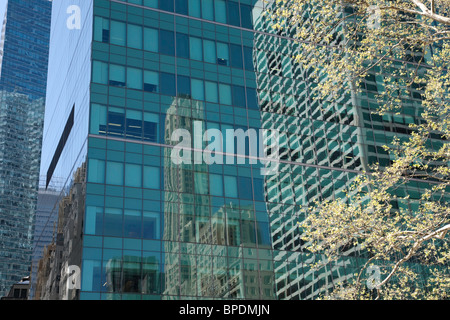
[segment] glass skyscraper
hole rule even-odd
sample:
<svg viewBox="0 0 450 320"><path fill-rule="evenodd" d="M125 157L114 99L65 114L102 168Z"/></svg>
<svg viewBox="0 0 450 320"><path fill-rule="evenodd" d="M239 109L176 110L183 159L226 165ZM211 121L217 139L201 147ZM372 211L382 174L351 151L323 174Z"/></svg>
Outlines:
<svg viewBox="0 0 450 320"><path fill-rule="evenodd" d="M363 168L374 162L389 163L389 157L382 147L396 133L406 133L408 123L415 120L420 99L407 100L402 116L379 118L370 113L376 106L377 82L369 77L364 93L344 92L337 102L321 105L312 98L316 86L308 80L308 72L291 61L296 45L289 35L274 32L261 15L267 2L250 0L78 0L61 0L53 4L48 87L41 170L48 186L60 185L60 198L53 213L59 217L54 240L41 263L55 266L52 272L41 272L40 287L36 289L41 298L51 291L54 297L73 299L279 299L311 299L352 276L366 258L353 247L343 259L326 270L312 270L309 264L324 258L304 251L297 222L301 220L300 209L317 200L344 196L343 190ZM73 272L81 275L80 284L69 282ZM417 192L419 185L412 183L407 187Z"/></svg>
<svg viewBox="0 0 450 320"><path fill-rule="evenodd" d="M44 107L47 79L48 51L49 43L51 2L43 0L22 1L18 0L5 1L5 14L3 19L0 63L1 67L0 84L0 296L7 294L12 284L30 274L33 232L33 221L36 208L44 111Z"/></svg>

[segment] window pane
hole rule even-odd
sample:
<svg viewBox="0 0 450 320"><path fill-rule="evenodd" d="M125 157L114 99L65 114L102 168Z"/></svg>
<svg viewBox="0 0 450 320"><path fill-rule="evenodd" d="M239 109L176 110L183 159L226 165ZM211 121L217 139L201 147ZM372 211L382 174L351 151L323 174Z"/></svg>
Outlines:
<svg viewBox="0 0 450 320"><path fill-rule="evenodd" d="M228 66L229 64L229 53L228 44L219 42L217 44L217 63L220 65Z"/></svg>
<svg viewBox="0 0 450 320"><path fill-rule="evenodd" d="M223 196L223 184L222 177L221 175L211 174L210 177L210 194L213 196Z"/></svg>
<svg viewBox="0 0 450 320"><path fill-rule="evenodd" d="M190 52L189 43L189 39L188 35L180 33L177 33L177 56L180 57L185 58L189 58L189 50Z"/></svg>
<svg viewBox="0 0 450 320"><path fill-rule="evenodd" d="M103 223L103 209L102 207L98 207L88 206L86 209L86 219L85 232L86 234L97 235L102 235Z"/></svg>
<svg viewBox="0 0 450 320"><path fill-rule="evenodd" d="M224 176L225 193L225 197L237 198L238 193L237 192L237 181L236 177L232 176Z"/></svg>
<svg viewBox="0 0 450 320"><path fill-rule="evenodd" d="M251 88L247 88L247 105L249 109L253 109L258 110L259 108L257 94L256 90Z"/></svg>
<svg viewBox="0 0 450 320"><path fill-rule="evenodd" d="M123 136L124 134L125 122L124 110L119 108L110 107L108 111L108 134L115 135Z"/></svg>
<svg viewBox="0 0 450 320"><path fill-rule="evenodd" d="M206 81L205 82L205 91L206 101L211 102L217 103L218 102L217 83Z"/></svg>
<svg viewBox="0 0 450 320"><path fill-rule="evenodd" d="M177 86L178 94L186 95L190 96L191 94L190 82L190 78L185 76L178 76L177 79Z"/></svg>
<svg viewBox="0 0 450 320"><path fill-rule="evenodd" d="M231 86L229 85L223 84L219 84L220 103L222 104L231 105L232 103Z"/></svg>
<svg viewBox="0 0 450 320"><path fill-rule="evenodd" d="M142 90L142 70L140 69L132 68L128 68L127 71L127 87L130 88L135 89Z"/></svg>
<svg viewBox="0 0 450 320"><path fill-rule="evenodd" d="M200 0L190 0L188 1L189 7L189 16L197 17L199 18L201 17L201 13Z"/></svg>
<svg viewBox="0 0 450 320"><path fill-rule="evenodd" d="M202 41L200 38L190 37L190 42L189 40L190 48L190 58L196 60L202 61L203 60L203 56L202 51L203 50Z"/></svg>
<svg viewBox="0 0 450 320"><path fill-rule="evenodd" d="M144 140L152 142L158 142L158 128L159 120L158 115L150 113L144 113Z"/></svg>
<svg viewBox="0 0 450 320"><path fill-rule="evenodd" d="M232 67L241 69L243 68L242 53L242 48L240 45L230 44L231 58L231 65Z"/></svg>
<svg viewBox="0 0 450 320"><path fill-rule="evenodd" d="M107 114L107 110L106 106L104 106L96 104L92 104L91 109L90 129L90 133L95 134L106 134Z"/></svg>
<svg viewBox="0 0 450 320"><path fill-rule="evenodd" d="M143 2L144 6L148 7L157 8L158 6L158 0L144 0Z"/></svg>
<svg viewBox="0 0 450 320"><path fill-rule="evenodd" d="M103 62L97 61L93 61L93 76L92 74L93 79L92 81L97 83L106 84L108 83L108 64Z"/></svg>
<svg viewBox="0 0 450 320"><path fill-rule="evenodd" d="M234 86L232 87L233 91L233 105L238 107L242 107L245 108L246 104L245 92L244 87L240 86Z"/></svg>
<svg viewBox="0 0 450 320"><path fill-rule="evenodd" d="M143 180L143 184L144 188L156 189L160 189L160 184L159 179L160 169L157 167L144 166Z"/></svg>
<svg viewBox="0 0 450 320"><path fill-rule="evenodd" d="M109 43L110 34L109 25L109 20L106 19L101 17L95 17L94 30L94 40L100 42Z"/></svg>
<svg viewBox="0 0 450 320"><path fill-rule="evenodd" d="M149 71L145 70L144 73L144 90L148 92L158 92L159 86L159 77L158 73L153 71Z"/></svg>
<svg viewBox="0 0 450 320"><path fill-rule="evenodd" d="M254 71L253 58L253 49L250 47L243 46L244 55L244 59L245 69L250 71Z"/></svg>
<svg viewBox="0 0 450 320"><path fill-rule="evenodd" d="M160 239L160 214L156 212L144 212L143 215L143 237L146 239Z"/></svg>
<svg viewBox="0 0 450 320"><path fill-rule="evenodd" d="M142 236L142 215L140 211L127 209L125 210L124 211L124 235L122 236L129 238L141 238Z"/></svg>
<svg viewBox="0 0 450 320"><path fill-rule="evenodd" d="M105 173L105 162L101 160L95 159L89 159L88 176L88 181L94 183L104 183Z"/></svg>
<svg viewBox="0 0 450 320"><path fill-rule="evenodd" d="M131 187L141 187L142 183L141 181L142 179L142 168L140 165L134 164L126 164L125 169L125 185Z"/></svg>
<svg viewBox="0 0 450 320"><path fill-rule="evenodd" d="M132 110L127 110L126 115L126 132L127 138L134 139L139 139L139 141L142 137L142 114L140 111Z"/></svg>
<svg viewBox="0 0 450 320"><path fill-rule="evenodd" d="M107 162L106 181L107 184L116 185L123 185L123 163L113 162Z"/></svg>
<svg viewBox="0 0 450 320"><path fill-rule="evenodd" d="M167 73L160 73L160 90L161 94L172 96L176 96L175 81L175 75Z"/></svg>
<svg viewBox="0 0 450 320"><path fill-rule="evenodd" d="M253 22L252 11L252 7L248 5L241 4L240 9L241 7L241 21L242 27L250 29L253 29Z"/></svg>
<svg viewBox="0 0 450 320"><path fill-rule="evenodd" d="M105 208L104 225L104 235L109 236L122 236L123 217L122 210L123 209L109 208Z"/></svg>
<svg viewBox="0 0 450 320"><path fill-rule="evenodd" d="M239 10L239 6L238 3L232 1L228 1L227 4L228 23L235 26L239 26L240 24Z"/></svg>
<svg viewBox="0 0 450 320"><path fill-rule="evenodd" d="M210 20L214 20L213 1L214 0L202 0L202 15L203 19Z"/></svg>
<svg viewBox="0 0 450 320"><path fill-rule="evenodd" d="M150 28L144 28L144 50L148 51L157 52L158 52L159 43L158 38L159 40L158 34L158 30Z"/></svg>
<svg viewBox="0 0 450 320"><path fill-rule="evenodd" d="M143 34L142 27L140 26L129 24L128 27L127 42L127 46L133 48L138 49L142 49Z"/></svg>
<svg viewBox="0 0 450 320"><path fill-rule="evenodd" d="M115 86L125 86L125 68L124 66L116 65L112 65L111 63L109 73L109 84Z"/></svg>
<svg viewBox="0 0 450 320"><path fill-rule="evenodd" d="M173 55L175 54L174 33L175 32L164 30L160 30L160 52L163 54L169 55Z"/></svg>
<svg viewBox="0 0 450 320"><path fill-rule="evenodd" d="M161 10L163 10L173 12L174 10L174 1L172 0L160 0L160 1L159 5Z"/></svg>
<svg viewBox="0 0 450 320"><path fill-rule="evenodd" d="M202 80L195 79L191 79L191 84L192 98L196 100L204 100L204 85Z"/></svg>
<svg viewBox="0 0 450 320"><path fill-rule="evenodd" d="M205 62L214 63L214 64L217 63L216 60L216 50L214 41L206 40L203 41L204 49L204 60Z"/></svg>
<svg viewBox="0 0 450 320"><path fill-rule="evenodd" d="M216 0L215 3L215 19L217 22L226 23L227 23L227 17L226 2L223 0Z"/></svg>
<svg viewBox="0 0 450 320"><path fill-rule="evenodd" d="M111 21L110 27L111 25L110 43L113 44L118 45L125 46L126 42L126 24L121 22L115 21Z"/></svg>
<svg viewBox="0 0 450 320"><path fill-rule="evenodd" d="M177 13L187 15L188 13L188 0L175 0L175 8Z"/></svg>

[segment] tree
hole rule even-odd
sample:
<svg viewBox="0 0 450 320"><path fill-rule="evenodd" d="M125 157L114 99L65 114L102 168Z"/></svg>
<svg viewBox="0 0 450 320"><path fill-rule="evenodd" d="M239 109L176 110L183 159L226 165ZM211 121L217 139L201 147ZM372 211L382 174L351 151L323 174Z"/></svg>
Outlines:
<svg viewBox="0 0 450 320"><path fill-rule="evenodd" d="M357 273L345 283L336 285L327 298L358 299L366 298L387 299L450 299L449 251L450 209L449 204L450 168L450 147L448 143L450 136L450 76L448 69L450 62L450 0L346 0L275 0L265 13L278 33L293 33L298 48L293 60L307 70L319 88L316 98L323 102L332 100L343 91L358 92L367 76L375 77L383 89L378 91L379 115L401 113L402 103L416 91L420 97L420 120L410 125L410 136L400 136L384 147L393 160L387 166L376 165L363 172L348 189L345 199L331 199L311 205L304 221L299 223L308 251L325 254L328 262L337 261L350 245L366 253L367 260ZM426 186L418 199L411 199L407 192L402 195L397 192L413 181ZM421 264L430 274L421 286L419 276L412 266L412 262ZM396 205L407 204L408 208Z"/></svg>

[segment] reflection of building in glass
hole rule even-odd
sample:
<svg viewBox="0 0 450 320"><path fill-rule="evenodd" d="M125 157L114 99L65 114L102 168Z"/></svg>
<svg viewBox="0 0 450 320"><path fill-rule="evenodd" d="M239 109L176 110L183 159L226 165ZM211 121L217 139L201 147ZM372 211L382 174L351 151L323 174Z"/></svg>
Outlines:
<svg viewBox="0 0 450 320"><path fill-rule="evenodd" d="M262 117L262 128L280 130L280 161L279 174L265 177L265 188L274 253L276 292L278 299L313 299L327 291L337 284L345 282L367 261L367 255L360 252L357 247L344 248L342 257L336 264L327 264L320 270L311 269L311 264L325 259L320 255L312 255L304 250L297 222L301 220L300 209L309 207L316 201L346 198L343 190L349 186L358 172L369 169L370 165L378 163L382 166L389 165L391 158L382 146L388 144L395 135L404 137L409 134L408 123L418 123L421 108L420 91L412 90L411 96L402 100L401 115L386 114L382 117L373 113L379 106L376 96L382 85L381 81L376 79L374 74L370 74L362 84L363 92L342 90L338 99L327 101L314 100L317 87L308 76L308 71L292 60L299 45L291 38L295 27L276 33L262 15L255 23L256 34L254 38L253 59L257 72L258 94ZM394 209L401 207L412 209L426 183L412 181L394 191L398 195L411 195L411 200L406 203L392 203ZM332 44L337 44L343 36L337 33ZM350 14L351 8L343 8L342 14ZM432 144L439 146L441 142L434 140ZM417 271L424 267L416 265ZM267 5L275 6L273 1Z"/></svg>
<svg viewBox="0 0 450 320"><path fill-rule="evenodd" d="M3 21L0 60L1 69L0 88L0 239L0 296L4 295L13 284L30 275L30 266L31 262L33 221L36 205L39 176L39 167L46 86L51 2L38 0L23 1L17 0L8 0L6 4L6 13Z"/></svg>
<svg viewBox="0 0 450 320"><path fill-rule="evenodd" d="M86 166L82 165L76 172L69 192L59 200L58 216L56 228L54 231L52 242L44 248L42 256L38 263L36 285L34 299L39 300L56 300L63 299L73 300L78 298L79 290L67 288L68 279L69 275L66 271L70 265L80 267L82 254L81 249L85 206L86 186Z"/></svg>

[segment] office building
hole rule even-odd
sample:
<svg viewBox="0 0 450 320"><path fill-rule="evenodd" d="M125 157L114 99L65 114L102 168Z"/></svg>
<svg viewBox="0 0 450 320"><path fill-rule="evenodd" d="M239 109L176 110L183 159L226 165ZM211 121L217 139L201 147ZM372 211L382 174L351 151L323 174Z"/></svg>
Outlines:
<svg viewBox="0 0 450 320"><path fill-rule="evenodd" d="M30 274L33 233L33 223L36 207L39 178L40 158L45 101L49 43L51 2L43 0L22 1L18 0L5 1L5 12L2 30L0 61L1 68L0 83L0 239L0 296L5 295L12 285Z"/></svg>
<svg viewBox="0 0 450 320"><path fill-rule="evenodd" d="M61 188L66 204L75 202L62 221L83 226L82 238L75 232L60 232L64 246L61 263L54 272L62 278L80 274L79 287L65 280L59 283L68 299L231 299L313 299L336 284L350 278L365 259L357 248L350 248L342 260L325 270L312 270L309 264L324 257L304 252L297 221L301 221L300 209L316 200L343 196L343 191L360 171L375 161L389 163L389 157L381 147L395 133L385 127L406 129L406 123L417 116L416 100L407 101L401 123L375 117L370 111L376 105L373 91L378 84L368 78L364 94L345 92L335 103L322 106L311 98L316 87L308 80L307 73L289 59L296 45L288 35L273 33L261 15L267 2L247 0L128 0L107 0L75 1L61 0L53 4L48 90L41 172L50 186L58 178L66 182ZM263 129L272 136L251 135ZM229 130L235 144L226 139ZM70 268L78 271L67 276ZM277 170L263 171L269 167Z"/></svg>

